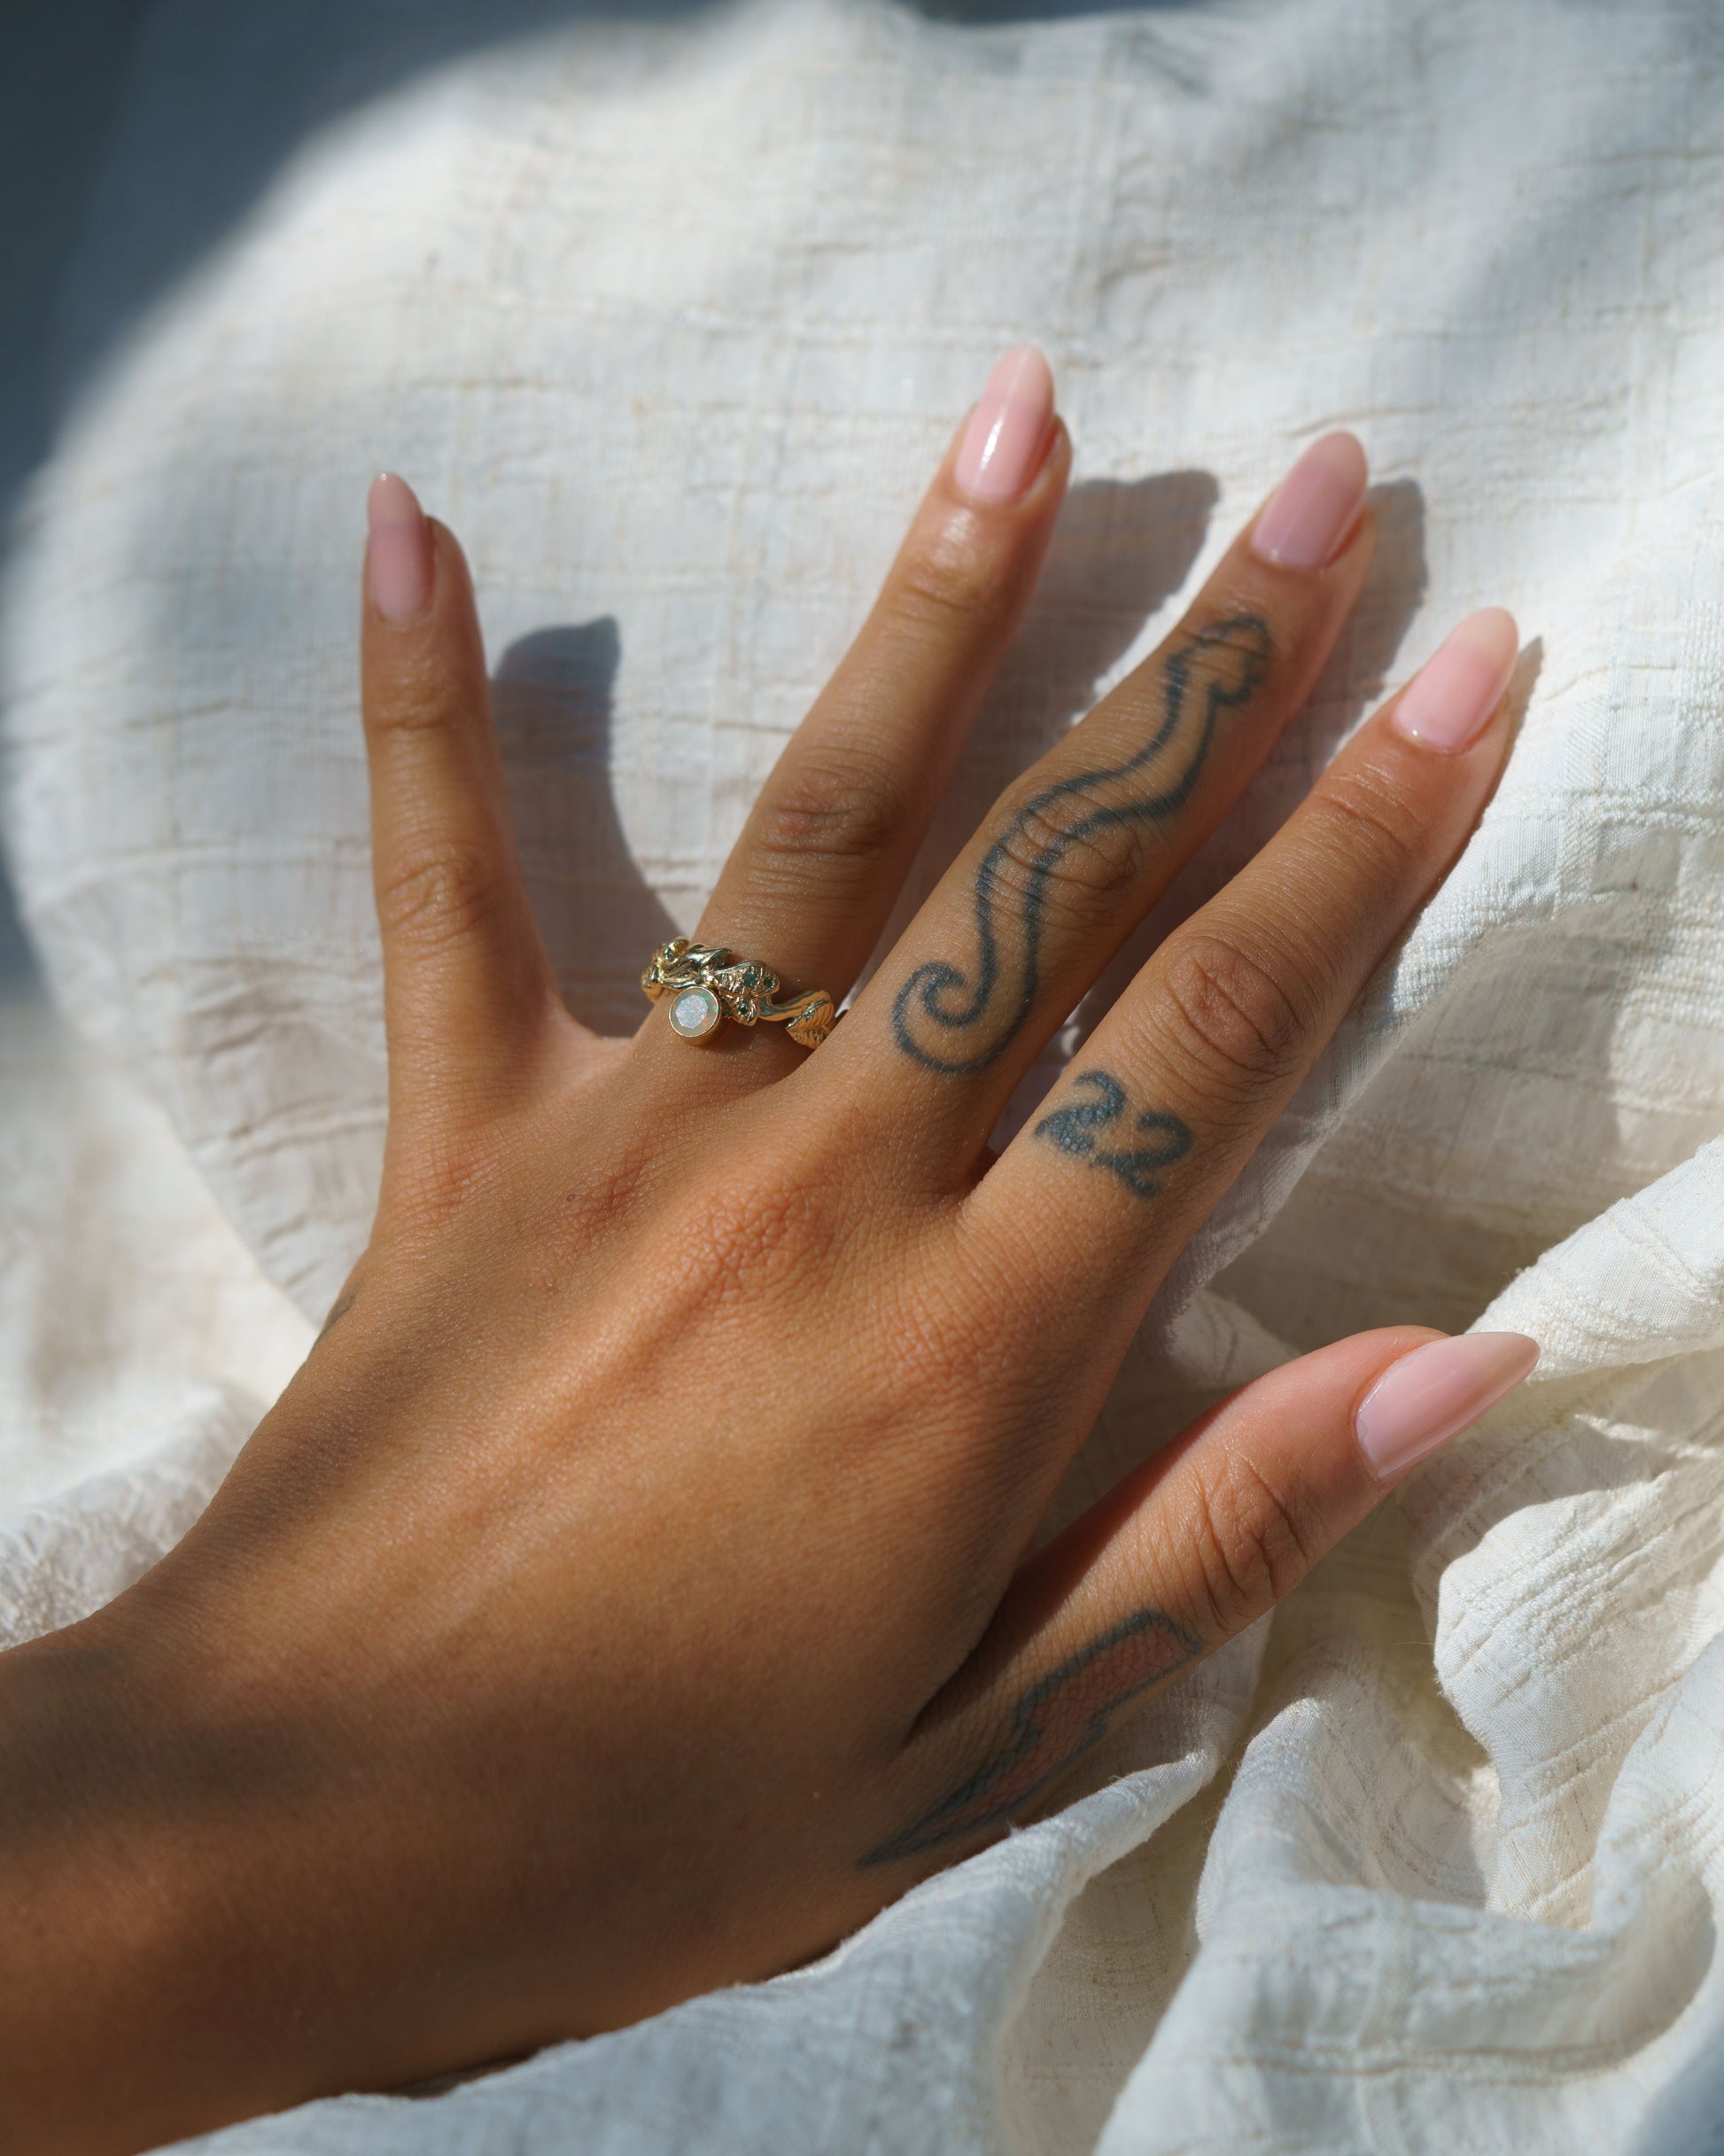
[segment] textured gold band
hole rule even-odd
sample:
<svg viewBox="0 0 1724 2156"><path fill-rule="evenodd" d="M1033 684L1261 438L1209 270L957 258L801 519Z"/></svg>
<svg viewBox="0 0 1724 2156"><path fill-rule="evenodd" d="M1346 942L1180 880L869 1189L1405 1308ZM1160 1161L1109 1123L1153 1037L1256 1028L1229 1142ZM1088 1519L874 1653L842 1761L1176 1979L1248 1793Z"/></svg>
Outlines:
<svg viewBox="0 0 1724 2156"><path fill-rule="evenodd" d="M711 1036L725 1019L749 1027L760 1023L784 1024L790 1039L812 1050L827 1039L837 1019L830 995L815 990L779 1003L780 977L758 961L741 959L724 946L702 946L679 937L658 947L641 977L642 989L652 1000L671 997L670 1024L681 1039L698 1039Z"/></svg>

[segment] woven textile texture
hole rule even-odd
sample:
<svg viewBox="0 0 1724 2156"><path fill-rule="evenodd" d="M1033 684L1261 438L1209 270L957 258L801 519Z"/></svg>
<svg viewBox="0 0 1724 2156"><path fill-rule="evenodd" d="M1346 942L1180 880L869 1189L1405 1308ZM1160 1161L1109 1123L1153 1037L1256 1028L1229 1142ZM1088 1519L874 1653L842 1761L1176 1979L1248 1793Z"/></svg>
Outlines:
<svg viewBox="0 0 1724 2156"><path fill-rule="evenodd" d="M402 470L470 548L534 903L579 1014L630 1026L645 953L692 922L758 782L856 624L928 471L998 350L1034 338L1053 359L1078 469L1044 585L917 876L925 883L994 792L1148 646L1301 442L1345 424L1371 452L1383 542L1367 595L1310 708L1145 937L1209 891L1272 829L1365 708L1472 605L1508 603L1526 634L1512 763L1468 852L1167 1286L1060 1505L1081 1505L1227 1385L1355 1327L1401 1320L1525 1328L1546 1346L1536 1379L1348 1540L1264 1625L1183 1679L1108 1746L1059 1812L923 1887L819 1965L428 2097L340 2098L217 2136L235 2151L747 2152L1149 2156L1164 2152L1691 2152L1724 2138L1724 659L1717 565L1724 541L1724 27L1688 0L1244 0L979 26L861 0L769 0L669 18L580 17L403 77L316 131L92 380L28 504L4 605L9 858L57 1000L83 1039L147 1087L237 1233L169 1210L199 1252L183 1276L211 1312L175 1373L121 1328L104 1399L138 1358L135 1459L15 1518L0 1535L0 1622L17 1638L88 1609L145 1566L193 1517L306 1331L284 1309L236 1342L230 1322L276 1288L316 1319L363 1239L380 1159L384 1078L353 673L360 505L370 471ZM180 60L233 77L228 118L395 0L307 5L305 51L221 0L159 0L66 304L72 323L151 233L166 170L189 168ZM0 1398L25 1415L36 1343L8 1319ZM105 1295L151 1294L144 1241L106 1258ZM74 1231L39 1203L9 1278Z"/></svg>

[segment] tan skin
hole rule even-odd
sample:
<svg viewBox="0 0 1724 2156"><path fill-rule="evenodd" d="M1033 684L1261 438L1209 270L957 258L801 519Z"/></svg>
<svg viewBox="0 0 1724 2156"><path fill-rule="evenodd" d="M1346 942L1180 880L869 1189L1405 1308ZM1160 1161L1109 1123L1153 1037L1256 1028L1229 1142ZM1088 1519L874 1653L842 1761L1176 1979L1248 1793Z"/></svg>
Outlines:
<svg viewBox="0 0 1724 2156"><path fill-rule="evenodd" d="M700 1991L817 1956L914 1883L1051 1801L1066 1770L1149 1688L1254 1621L1383 1497L1351 1420L1377 1376L1432 1334L1408 1327L1346 1339L1234 1395L1037 1554L1026 1553L1157 1286L1468 837L1506 751L1501 712L1464 754L1441 755L1371 719L1258 859L1157 953L998 1161L987 1141L1013 1086L1300 709L1362 584L1372 543L1365 515L1323 568L1277 568L1239 540L1175 633L1000 802L829 1040L810 1055L768 1025L685 1043L656 1008L630 1040L595 1039L561 1005L516 866L470 587L455 540L431 525L431 598L408 621L365 607L362 675L391 1063L390 1137L375 1232L321 1341L190 1536L139 1584L89 1621L0 1658L1 2116L33 2152L128 2151L341 2089L379 2089L633 2020ZM1062 426L1023 500L990 505L960 492L949 454L858 639L773 773L697 932L841 995L866 963L1037 572L1071 463ZM1184 793L1170 809L1068 841L1076 811L1166 723ZM972 1021L946 1024L975 984L985 885L1000 978Z"/></svg>

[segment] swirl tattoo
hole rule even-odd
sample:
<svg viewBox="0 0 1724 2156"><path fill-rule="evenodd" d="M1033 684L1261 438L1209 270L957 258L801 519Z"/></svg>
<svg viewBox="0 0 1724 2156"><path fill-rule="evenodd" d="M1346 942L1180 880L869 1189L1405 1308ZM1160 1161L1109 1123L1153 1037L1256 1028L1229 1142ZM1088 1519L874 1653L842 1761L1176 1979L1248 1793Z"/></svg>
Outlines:
<svg viewBox="0 0 1724 2156"><path fill-rule="evenodd" d="M1160 1142L1122 1149L1100 1144L1098 1135L1129 1112L1128 1096L1119 1079L1099 1068L1083 1071L1074 1078L1074 1088L1089 1088L1095 1098L1074 1100L1036 1124L1034 1136L1113 1174L1136 1195L1147 1199L1158 1195L1161 1187L1155 1172L1186 1156L1194 1141L1190 1128L1172 1114L1150 1109L1138 1115L1133 1127L1138 1134L1155 1133Z"/></svg>
<svg viewBox="0 0 1724 2156"><path fill-rule="evenodd" d="M1162 665L1164 712L1150 741L1119 767L1084 771L1042 791L1025 806L986 854L977 873L974 891L977 953L970 972L944 959L915 969L900 989L894 1008L894 1028L900 1050L927 1069L959 1075L980 1070L997 1057L1023 1025L1039 991L1041 933L1047 887L1072 846L1105 829L1169 819L1189 801L1207 761L1220 713L1246 703L1265 676L1272 648L1268 625L1256 615L1238 615L1200 629L1169 653ZM1015 893L1006 878L1021 841L1031 827L1052 830L1023 868ZM1201 711L1194 728L1184 720L1194 688L1201 690ZM1016 899L1015 934L1002 933Z"/></svg>
<svg viewBox="0 0 1724 2156"><path fill-rule="evenodd" d="M1113 1627L1023 1691L1013 1708L1005 1747L920 1818L862 1856L858 1868L900 1860L1000 1824L1028 1806L1108 1734L1118 1708L1200 1655L1203 1646L1192 1634L1160 1610L1145 1608Z"/></svg>

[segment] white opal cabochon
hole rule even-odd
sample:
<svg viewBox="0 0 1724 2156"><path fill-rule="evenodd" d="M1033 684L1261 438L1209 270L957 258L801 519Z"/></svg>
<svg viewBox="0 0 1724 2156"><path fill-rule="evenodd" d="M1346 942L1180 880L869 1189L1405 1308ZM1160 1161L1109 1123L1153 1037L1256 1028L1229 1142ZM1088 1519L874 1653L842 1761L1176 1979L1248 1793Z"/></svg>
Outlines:
<svg viewBox="0 0 1724 2156"><path fill-rule="evenodd" d="M693 1039L703 1038L715 1029L723 1015L717 995L711 989L697 986L680 991L672 1003L669 1015L672 1027L681 1037Z"/></svg>

